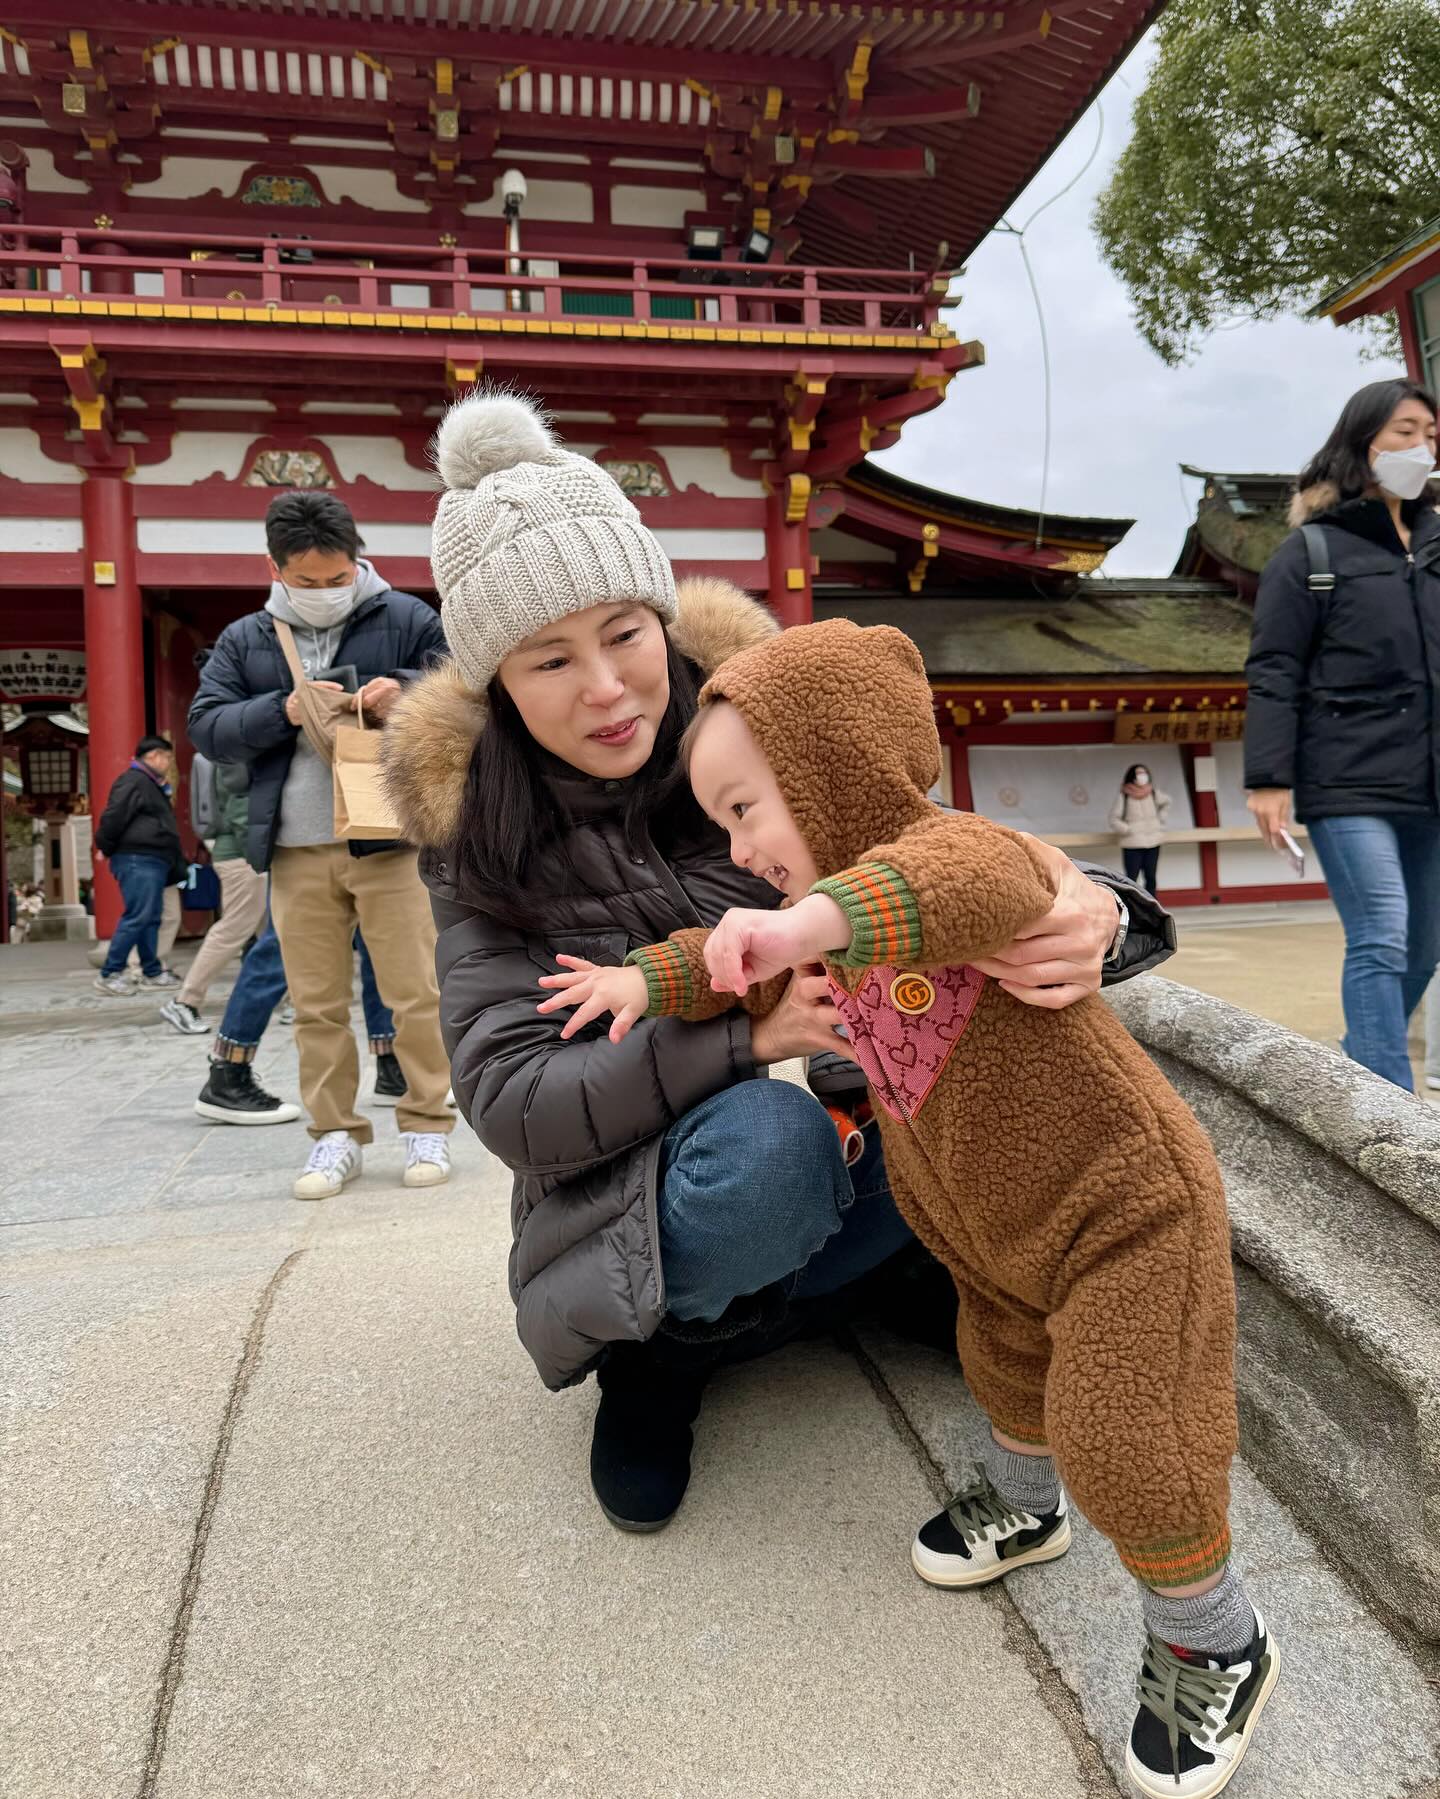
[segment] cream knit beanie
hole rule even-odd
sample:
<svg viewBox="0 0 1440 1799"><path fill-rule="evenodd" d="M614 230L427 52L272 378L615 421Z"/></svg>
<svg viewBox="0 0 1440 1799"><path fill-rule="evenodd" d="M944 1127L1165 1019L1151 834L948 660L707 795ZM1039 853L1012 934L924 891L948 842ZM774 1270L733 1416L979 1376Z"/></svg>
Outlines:
<svg viewBox="0 0 1440 1799"><path fill-rule="evenodd" d="M540 628L601 602L642 601L669 623L677 616L675 584L668 558L616 482L593 462L560 446L537 407L511 392L481 391L451 407L437 434L434 459L447 490L439 502L433 528L432 568L442 603L442 621L451 653L470 688L483 693L505 657Z"/></svg>

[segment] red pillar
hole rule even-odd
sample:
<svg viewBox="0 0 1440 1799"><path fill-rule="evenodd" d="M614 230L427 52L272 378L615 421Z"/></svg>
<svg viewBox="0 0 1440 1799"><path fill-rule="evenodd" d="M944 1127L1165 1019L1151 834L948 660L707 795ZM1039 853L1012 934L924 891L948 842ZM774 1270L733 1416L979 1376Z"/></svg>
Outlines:
<svg viewBox="0 0 1440 1799"><path fill-rule="evenodd" d="M145 734L145 701L142 602L137 578L134 519L131 493L123 474L109 470L90 470L81 493L84 538L84 623L89 714L89 785L92 814L97 823L114 779L129 765L136 742ZM123 910L118 889L106 866L96 861L94 894L97 937L109 938Z"/></svg>
<svg viewBox="0 0 1440 1799"><path fill-rule="evenodd" d="M767 496L766 531L769 605L783 627L811 622L813 614L810 539L808 521L792 522L786 518L787 500L783 490Z"/></svg>

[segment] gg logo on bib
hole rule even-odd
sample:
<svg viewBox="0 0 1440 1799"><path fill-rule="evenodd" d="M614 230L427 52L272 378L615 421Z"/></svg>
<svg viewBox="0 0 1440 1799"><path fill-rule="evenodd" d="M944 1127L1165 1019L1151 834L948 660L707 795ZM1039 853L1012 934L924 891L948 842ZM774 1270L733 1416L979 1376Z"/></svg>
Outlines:
<svg viewBox="0 0 1440 1799"><path fill-rule="evenodd" d="M889 1000L896 1010L907 1016L918 1016L927 1013L935 1003L936 991L929 979L920 973L908 972L897 976L889 989Z"/></svg>

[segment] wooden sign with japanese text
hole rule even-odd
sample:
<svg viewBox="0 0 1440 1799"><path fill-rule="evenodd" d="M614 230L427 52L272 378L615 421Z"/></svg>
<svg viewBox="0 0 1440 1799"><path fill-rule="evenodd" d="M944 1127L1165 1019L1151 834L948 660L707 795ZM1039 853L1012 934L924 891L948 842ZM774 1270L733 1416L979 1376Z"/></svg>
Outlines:
<svg viewBox="0 0 1440 1799"><path fill-rule="evenodd" d="M1239 741L1243 738L1245 715L1243 710L1235 709L1226 711L1161 713L1127 712L1117 715L1113 742L1118 743L1159 743L1176 744Z"/></svg>

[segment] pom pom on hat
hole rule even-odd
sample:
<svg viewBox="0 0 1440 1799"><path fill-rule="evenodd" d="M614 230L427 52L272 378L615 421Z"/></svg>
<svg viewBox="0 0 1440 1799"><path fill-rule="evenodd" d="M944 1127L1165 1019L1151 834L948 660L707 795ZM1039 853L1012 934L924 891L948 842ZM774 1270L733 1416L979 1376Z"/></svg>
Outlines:
<svg viewBox="0 0 1440 1799"><path fill-rule="evenodd" d="M524 397L504 390L486 389L467 397L450 407L436 435L433 456L440 476L448 489L470 489L494 473L526 463L545 464L558 462L564 454L552 436L543 412Z"/></svg>

